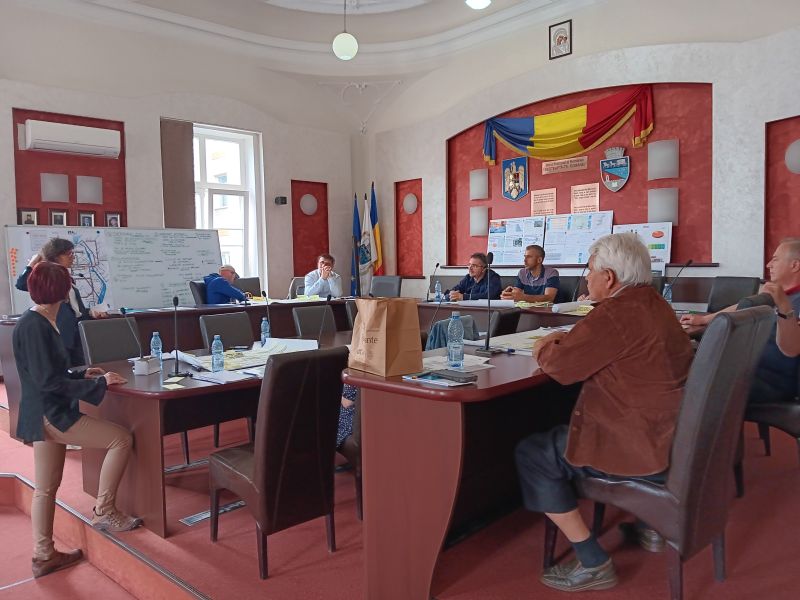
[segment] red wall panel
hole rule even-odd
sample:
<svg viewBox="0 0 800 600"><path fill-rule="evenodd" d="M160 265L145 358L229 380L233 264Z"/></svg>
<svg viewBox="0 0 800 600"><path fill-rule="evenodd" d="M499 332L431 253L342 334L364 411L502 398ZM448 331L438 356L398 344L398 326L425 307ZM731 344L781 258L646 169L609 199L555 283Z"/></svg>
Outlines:
<svg viewBox="0 0 800 600"><path fill-rule="evenodd" d="M680 139L680 178L647 182L647 147L635 149L631 147L632 119L610 138L588 153L588 170L541 175L541 161L529 157L529 189L557 188L557 213L570 213L570 186L600 181L599 161L605 157L604 150L612 146L624 146L631 159L631 174L627 183L619 192L611 192L600 184L600 210L614 210L614 224L647 222L647 189L661 187L679 187L679 225L673 229L672 262L684 262L690 258L697 262L711 262L711 244L712 92L710 84L653 84L655 127L648 141ZM530 193L516 203L502 197L501 161L517 155L502 144L498 144L497 164L489 168L489 200L469 201L469 171L488 167L483 158L484 125L482 121L448 140L448 265L467 264L470 253L486 251L487 237L469 237L469 207L489 204L492 219L530 216ZM575 93L534 103L497 116L519 117L550 113L572 108L607 96L620 88L608 88Z"/></svg>
<svg viewBox="0 0 800 600"><path fill-rule="evenodd" d="M415 179L395 183L395 214L397 258L397 274L403 276L423 276L422 253L422 179ZM410 193L414 194L418 200L418 206L416 212L409 215L403 209L403 198Z"/></svg>
<svg viewBox="0 0 800 600"><path fill-rule="evenodd" d="M800 116L766 124L766 141L765 240L765 262L769 260L781 239L800 235L800 174L791 173L785 163L785 153L790 144L800 138Z"/></svg>
<svg viewBox="0 0 800 600"><path fill-rule="evenodd" d="M14 108L12 113L14 125L14 152L17 207L38 210L39 225L49 224L49 209L67 210L67 225L78 225L78 212L95 212L95 226L105 225L105 212L122 213L122 225L127 224L126 211L126 195L124 126L122 122ZM117 159L70 155L61 153L19 150L17 125L23 125L28 119L110 129L120 131L122 151ZM40 173L68 174L69 202L42 202ZM103 181L103 201L102 205L77 203L77 176L101 177Z"/></svg>
<svg viewBox="0 0 800 600"><path fill-rule="evenodd" d="M318 254L329 253L328 210L327 183L291 180L293 264L295 276L302 276L316 268ZM300 198L306 194L311 194L318 200L318 207L316 213L312 215L306 215L300 209ZM339 263L343 257L335 257Z"/></svg>

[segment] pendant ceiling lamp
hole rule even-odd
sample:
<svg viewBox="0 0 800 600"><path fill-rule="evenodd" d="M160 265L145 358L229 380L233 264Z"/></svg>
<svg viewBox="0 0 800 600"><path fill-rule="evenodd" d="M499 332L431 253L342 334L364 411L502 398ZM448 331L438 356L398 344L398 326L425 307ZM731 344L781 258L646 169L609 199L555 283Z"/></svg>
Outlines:
<svg viewBox="0 0 800 600"><path fill-rule="evenodd" d="M475 10L481 10L487 7L491 4L491 0L465 0L466 4L471 8Z"/></svg>
<svg viewBox="0 0 800 600"><path fill-rule="evenodd" d="M344 0L344 31L336 36L332 43L332 48L335 56L341 60L347 61L355 57L358 51L358 43L355 37L351 34L347 32L346 23L346 12L347 0Z"/></svg>

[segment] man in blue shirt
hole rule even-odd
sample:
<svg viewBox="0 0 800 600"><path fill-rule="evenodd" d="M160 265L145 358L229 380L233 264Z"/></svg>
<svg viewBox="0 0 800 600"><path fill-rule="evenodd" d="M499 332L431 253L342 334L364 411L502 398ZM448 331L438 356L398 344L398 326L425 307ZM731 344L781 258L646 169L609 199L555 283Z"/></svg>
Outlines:
<svg viewBox="0 0 800 600"><path fill-rule="evenodd" d="M234 267L230 265L223 265L219 270L219 274L213 273L203 278L206 285L206 302L209 304L221 304L228 303L232 300L245 301L245 295L242 291L232 285L238 277Z"/></svg>
<svg viewBox="0 0 800 600"><path fill-rule="evenodd" d="M326 297L329 295L334 298L343 296L342 280L340 275L333 271L335 260L333 256L327 253L319 256L318 261L317 269L308 273L305 277L304 282L305 289L304 294L308 296L317 295L321 297Z"/></svg>
<svg viewBox="0 0 800 600"><path fill-rule="evenodd" d="M449 294L450 301L485 299L489 297L499 299L502 286L500 275L488 268L487 256L482 253L474 253L470 257L468 274L455 286L451 290Z"/></svg>
<svg viewBox="0 0 800 600"><path fill-rule="evenodd" d="M558 270L544 266L545 251L540 245L530 245L525 248L524 261L525 267L519 271L515 285L507 287L502 294L502 299L530 302L554 302L560 283Z"/></svg>

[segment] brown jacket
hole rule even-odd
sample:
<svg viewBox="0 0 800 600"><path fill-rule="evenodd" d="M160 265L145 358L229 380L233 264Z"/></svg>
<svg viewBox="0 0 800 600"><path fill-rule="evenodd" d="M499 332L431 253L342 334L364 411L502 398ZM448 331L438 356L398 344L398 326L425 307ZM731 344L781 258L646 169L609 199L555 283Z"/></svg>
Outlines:
<svg viewBox="0 0 800 600"><path fill-rule="evenodd" d="M650 285L627 288L600 303L562 339L544 346L537 357L542 370L563 385L585 381L572 416L565 457L574 466L589 466L608 473L622 475L647 475L661 472L668 467L670 450L683 390L693 356L689 339L671 308Z"/></svg>

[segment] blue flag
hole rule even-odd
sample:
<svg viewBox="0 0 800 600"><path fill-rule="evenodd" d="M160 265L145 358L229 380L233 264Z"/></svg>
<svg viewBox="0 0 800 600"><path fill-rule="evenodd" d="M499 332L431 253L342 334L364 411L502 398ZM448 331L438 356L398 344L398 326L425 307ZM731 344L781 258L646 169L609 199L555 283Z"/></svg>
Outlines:
<svg viewBox="0 0 800 600"><path fill-rule="evenodd" d="M356 277L359 277L359 267L356 263L355 259L355 255L353 251L355 241L361 239L361 228L357 203L357 195L354 193L353 224L353 229L352 233L353 239L353 243L351 243L351 287L350 296L357 296L357 282Z"/></svg>

